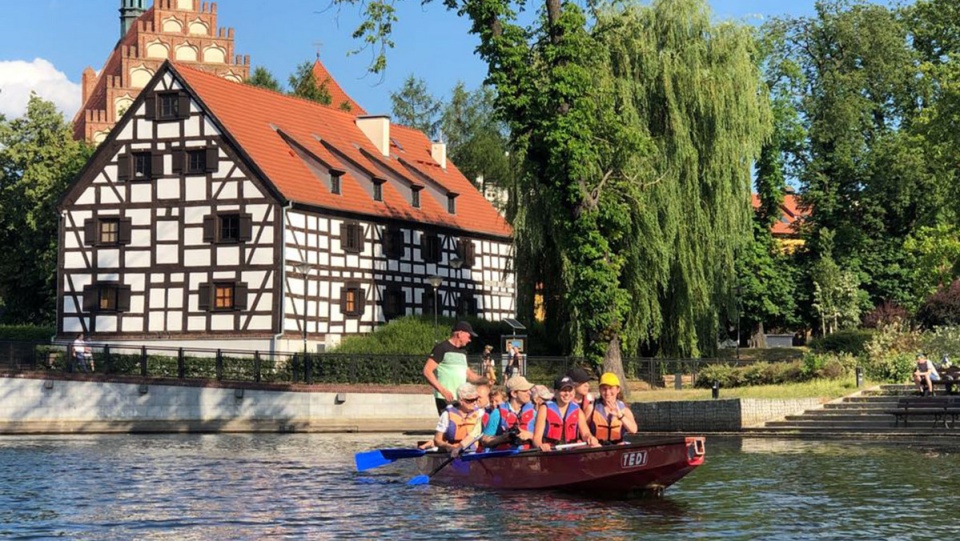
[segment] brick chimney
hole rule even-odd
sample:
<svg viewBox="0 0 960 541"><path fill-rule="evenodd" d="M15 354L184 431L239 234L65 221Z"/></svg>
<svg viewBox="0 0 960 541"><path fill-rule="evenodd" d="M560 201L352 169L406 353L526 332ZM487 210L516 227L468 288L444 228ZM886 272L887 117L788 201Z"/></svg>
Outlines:
<svg viewBox="0 0 960 541"><path fill-rule="evenodd" d="M97 78L96 72L94 71L92 67L87 67L82 74L82 82L81 86L82 94L82 99L81 103L85 104L93 92Z"/></svg>
<svg viewBox="0 0 960 541"><path fill-rule="evenodd" d="M366 135L383 156L389 156L390 142L390 120L388 116L384 115L367 115L356 117L356 124L361 131Z"/></svg>

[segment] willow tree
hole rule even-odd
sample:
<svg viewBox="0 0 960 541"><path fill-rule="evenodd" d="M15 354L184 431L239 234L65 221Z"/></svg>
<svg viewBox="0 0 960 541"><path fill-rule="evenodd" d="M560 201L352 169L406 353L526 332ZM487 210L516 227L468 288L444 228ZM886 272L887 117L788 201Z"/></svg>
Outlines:
<svg viewBox="0 0 960 541"><path fill-rule="evenodd" d="M546 0L535 23L523 24L517 11L539 7L534 3L499 0L445 0L445 5L470 19L480 55L488 65L488 82L496 88L498 110L509 126L513 146L524 160L518 175L519 211L515 218L518 273L544 285L549 317L568 338L570 350L621 374L620 355L648 344L665 354L692 355L716 346L718 310L730 307L734 249L750 234L750 165L767 130L767 105L762 95L752 35L746 28L731 24L713 25L704 0L657 0L650 6L600 6L588 17L576 3ZM396 20L390 1L382 1L373 9L367 4L372 19L357 31L370 43Z"/></svg>

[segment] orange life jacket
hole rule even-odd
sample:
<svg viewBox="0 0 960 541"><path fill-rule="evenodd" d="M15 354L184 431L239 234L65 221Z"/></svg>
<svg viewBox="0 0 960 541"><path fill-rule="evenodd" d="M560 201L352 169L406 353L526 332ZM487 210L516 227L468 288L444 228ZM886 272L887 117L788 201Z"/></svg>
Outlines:
<svg viewBox="0 0 960 541"><path fill-rule="evenodd" d="M602 401L597 401L592 415L588 422L592 432L599 441L614 442L614 443L622 441L623 435L622 421L613 413L607 413L606 409ZM617 401L617 406L622 410L626 408L625 404L621 401Z"/></svg>
<svg viewBox="0 0 960 541"><path fill-rule="evenodd" d="M448 414L449 422L444 436L446 441L452 444L461 442L469 435L480 420L483 410L481 409L465 414L457 407L452 405L447 407L446 411Z"/></svg>

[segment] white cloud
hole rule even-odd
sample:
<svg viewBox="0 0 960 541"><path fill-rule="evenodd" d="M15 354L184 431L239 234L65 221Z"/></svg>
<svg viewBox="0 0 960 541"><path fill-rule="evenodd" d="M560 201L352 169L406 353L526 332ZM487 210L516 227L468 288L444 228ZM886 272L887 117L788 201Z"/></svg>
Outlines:
<svg viewBox="0 0 960 541"><path fill-rule="evenodd" d="M21 60L7 61L0 61L0 113L6 116L8 120L23 116L32 90L39 96L54 103L69 122L80 107L81 92L80 85L69 81L64 73L58 70L48 61L39 57L31 62Z"/></svg>

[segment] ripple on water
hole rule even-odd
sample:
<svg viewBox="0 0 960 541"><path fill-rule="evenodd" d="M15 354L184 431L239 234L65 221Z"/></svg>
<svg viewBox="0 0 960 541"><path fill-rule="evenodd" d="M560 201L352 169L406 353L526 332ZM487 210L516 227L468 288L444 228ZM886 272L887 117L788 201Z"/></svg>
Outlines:
<svg viewBox="0 0 960 541"><path fill-rule="evenodd" d="M415 473L408 460L359 474L353 470L353 453L372 448L412 445L416 438L388 435L224 435L17 437L0 439L0 538L151 539L257 539L283 537L317 539L431 539L447 537L547 539L573 537L591 539L743 539L935 539L953 533L954 525L929 512L933 507L959 508L960 453L949 447L709 438L707 463L671 489L659 500L609 501L555 493L515 492L405 485ZM937 476L908 474L918 466L943 473Z"/></svg>

